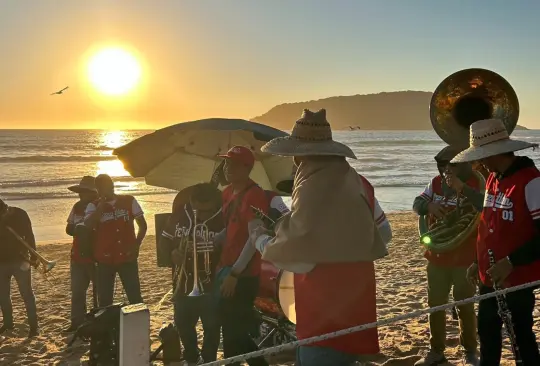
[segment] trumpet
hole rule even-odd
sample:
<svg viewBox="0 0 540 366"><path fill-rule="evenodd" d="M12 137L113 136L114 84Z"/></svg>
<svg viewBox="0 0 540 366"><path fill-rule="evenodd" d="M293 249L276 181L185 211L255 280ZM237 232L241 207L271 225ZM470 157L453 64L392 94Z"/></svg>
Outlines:
<svg viewBox="0 0 540 366"><path fill-rule="evenodd" d="M211 281L211 253L213 250L213 243L209 239L209 231L208 227L205 223L197 224L197 210L193 209L194 220L193 233L193 265L194 270L193 279L194 283L192 291L188 296L194 297L203 295L205 292L204 286ZM198 259L200 253L203 257L203 269L204 277L199 276ZM200 231L200 236L203 241L197 244L197 231L198 227Z"/></svg>
<svg viewBox="0 0 540 366"><path fill-rule="evenodd" d="M42 268L41 271L44 275L45 274L52 270L55 267L56 263L55 261L49 261L46 259L27 243L25 239L20 236L17 232L10 227L6 226L7 230L11 232L14 236L30 253L32 255L36 257L38 261L36 267L37 269L40 264ZM27 259L21 268L24 270L28 270L28 264L30 263Z"/></svg>
<svg viewBox="0 0 540 366"><path fill-rule="evenodd" d="M179 244L178 249L182 255L182 263L177 269L174 276L176 280L176 285L173 294L174 299L179 292L187 274L185 270L188 250L191 246L193 253L193 278L194 282L192 290L188 296L202 296L205 292L205 286L211 281L211 254L213 251L213 244L209 239L209 229L205 223L197 224L197 211L193 210L193 224L192 241L187 234L182 238ZM203 261L204 265L202 269L199 269L199 255L202 255L204 259ZM202 238L202 241L197 242L198 236Z"/></svg>

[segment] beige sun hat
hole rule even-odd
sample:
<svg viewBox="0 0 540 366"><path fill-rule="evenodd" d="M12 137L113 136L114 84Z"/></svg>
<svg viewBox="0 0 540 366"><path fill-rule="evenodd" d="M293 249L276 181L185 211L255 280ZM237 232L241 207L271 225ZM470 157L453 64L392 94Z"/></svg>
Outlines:
<svg viewBox="0 0 540 366"><path fill-rule="evenodd" d="M287 156L341 156L353 159L357 159L354 153L348 146L333 140L332 133L330 125L326 119L326 110L322 109L317 112L313 112L305 108L300 119L296 121L290 136L277 138L271 140L262 147L260 151L274 155Z"/></svg>
<svg viewBox="0 0 540 366"><path fill-rule="evenodd" d="M508 132L503 122L498 119L488 119L475 122L470 126L470 146L455 157L450 163L470 162L501 154L527 149L527 148L538 147L538 144L518 140L510 139Z"/></svg>

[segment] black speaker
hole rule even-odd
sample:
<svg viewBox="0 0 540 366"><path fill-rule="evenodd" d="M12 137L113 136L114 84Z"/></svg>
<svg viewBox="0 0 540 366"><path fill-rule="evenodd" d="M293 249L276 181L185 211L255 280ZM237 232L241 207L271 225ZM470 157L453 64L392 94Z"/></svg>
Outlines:
<svg viewBox="0 0 540 366"><path fill-rule="evenodd" d="M156 236L155 234L156 242L156 249L157 267L163 267L172 268L173 266L172 260L170 255L171 249L169 245L164 245L162 238L162 233L168 220L172 213L161 213L159 214L155 214L155 228Z"/></svg>

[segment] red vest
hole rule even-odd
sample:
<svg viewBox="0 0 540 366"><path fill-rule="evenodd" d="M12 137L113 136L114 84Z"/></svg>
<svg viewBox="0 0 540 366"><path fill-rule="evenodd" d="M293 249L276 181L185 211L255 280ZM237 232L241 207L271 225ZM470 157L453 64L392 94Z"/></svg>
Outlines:
<svg viewBox="0 0 540 366"><path fill-rule="evenodd" d="M303 339L328 333L376 321L376 287L374 262L357 262L355 263L340 263L318 264L311 272L304 274L295 274L294 278L295 294L295 304L297 317L296 332L299 339ZM378 333L376 327L368 330L357 332L316 343L310 345L327 347L351 354L375 354L379 352ZM373 213L375 199L373 187L364 177L360 176L365 189L365 194Z"/></svg>
<svg viewBox="0 0 540 366"><path fill-rule="evenodd" d="M81 258L77 236L74 236L73 239L71 251L71 260L76 263L91 263L93 262L92 258ZM74 215L73 219L74 223L78 223L83 221L85 216L85 212L87 205L80 201L73 206L73 215Z"/></svg>
<svg viewBox="0 0 540 366"><path fill-rule="evenodd" d="M467 267L471 265L476 258L476 231L473 231L465 240L463 243L453 250L445 253L434 253L428 250L425 252L424 257L433 264L443 267ZM447 211L453 210L456 206L456 202L445 199L442 187L442 179L440 175L433 179L431 184L433 193L433 202L441 203ZM472 176L465 184L474 189L479 189L479 185L477 179Z"/></svg>
<svg viewBox="0 0 540 366"><path fill-rule="evenodd" d="M525 193L525 187L532 180L540 176L540 173L536 167L528 167L518 170L513 174L500 180L496 179L494 174L490 174L486 184L486 196L478 230L477 247L479 272L481 281L487 286L492 286L491 278L485 273L490 268L488 250L492 250L496 261L506 257L515 250L530 240L536 235L537 231L526 202ZM540 260L528 265L515 267L505 283L506 288L540 279Z"/></svg>
<svg viewBox="0 0 540 366"><path fill-rule="evenodd" d="M115 265L136 260L138 255L138 251L134 223L134 218L132 210L133 196L125 195L117 195L114 206L108 204L104 211L101 220L96 229L96 241L94 247L94 255L96 262L101 263Z"/></svg>
<svg viewBox="0 0 540 366"><path fill-rule="evenodd" d="M251 205L262 209L264 213L268 212L269 203L265 191L252 181L250 181L250 185L242 192L234 194L232 186L228 186L223 192L223 215L226 227L226 241L222 249L220 259L215 272L224 267L233 266L236 261L239 257L249 237L248 228L249 221L255 218ZM261 264L261 255L257 250L246 269L241 275L254 276L259 276Z"/></svg>

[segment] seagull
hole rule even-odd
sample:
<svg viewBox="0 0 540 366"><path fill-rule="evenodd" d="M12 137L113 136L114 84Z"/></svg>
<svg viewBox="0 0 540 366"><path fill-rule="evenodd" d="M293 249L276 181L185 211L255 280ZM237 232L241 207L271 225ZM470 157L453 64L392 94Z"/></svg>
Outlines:
<svg viewBox="0 0 540 366"><path fill-rule="evenodd" d="M51 93L50 95L59 95L64 94L62 93L70 87L68 86L67 86L61 90Z"/></svg>

